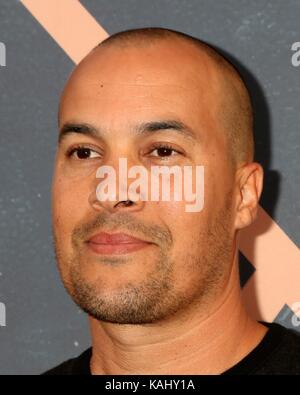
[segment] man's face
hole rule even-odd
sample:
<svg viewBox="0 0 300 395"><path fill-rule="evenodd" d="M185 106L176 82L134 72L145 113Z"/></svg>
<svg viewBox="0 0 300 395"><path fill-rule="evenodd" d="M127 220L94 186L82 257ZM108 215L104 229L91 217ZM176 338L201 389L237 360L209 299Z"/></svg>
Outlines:
<svg viewBox="0 0 300 395"><path fill-rule="evenodd" d="M218 115L220 107L220 78L207 56L198 54L191 46L170 41L143 48L116 48L108 47L96 50L86 58L73 74L63 93L60 111L60 129L66 124L87 124L100 131L98 136L80 133L68 133L60 142L56 157L52 199L55 248L60 271L66 288L78 304L91 315L103 321L133 324L150 323L167 317L179 310L209 300L221 289L229 273L233 250L234 228L234 171L228 160L226 137ZM118 158L127 158L128 167L140 164L150 171L151 166L204 166L204 209L199 212L186 212L186 201L138 201L128 206L109 201L96 201L95 192L100 180L96 178L96 171L102 165L114 166L118 176ZM95 252L88 240L100 232L114 233L122 232L149 242L142 248L118 254ZM173 119L182 122L194 132L193 138L169 129L140 134L135 131L143 123ZM159 146L168 146L168 151L160 150Z"/></svg>

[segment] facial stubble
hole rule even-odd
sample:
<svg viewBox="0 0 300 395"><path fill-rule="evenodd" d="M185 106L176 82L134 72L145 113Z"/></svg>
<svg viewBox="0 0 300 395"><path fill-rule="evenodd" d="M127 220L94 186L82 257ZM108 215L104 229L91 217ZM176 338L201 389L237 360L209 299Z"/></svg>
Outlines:
<svg viewBox="0 0 300 395"><path fill-rule="evenodd" d="M151 324L170 317L196 301L203 304L215 293L228 269L228 262L232 254L232 245L229 237L230 215L229 204L230 200L228 195L225 205L214 218L210 226L204 231L199 231L199 239L195 237L195 248L189 248L184 259L184 264L191 278L183 278L182 281L198 280L198 284L193 284L193 290L189 293L175 285L176 263L171 257L173 239L169 229L163 229L155 225L151 226L139 223L128 214L124 213L114 218L114 225L123 225L127 229L136 231L138 234L155 235L157 256L153 269L143 281L135 282L129 281L112 292L102 292L106 287L101 276L97 275L94 281L89 284L85 279L82 270L84 257L80 245L80 240L90 230L106 224L111 224L111 219L103 213L88 224L82 225L75 229L72 236L73 254L67 263L60 250L58 240L54 231L54 240L56 256L65 288L79 307L89 315L100 321L122 324ZM106 258L101 264L121 265L131 264L129 262L120 263L120 258ZM67 265L70 271L68 276L63 275L62 265ZM143 266L143 258L139 258L139 265ZM203 247L201 253L196 245L197 244Z"/></svg>

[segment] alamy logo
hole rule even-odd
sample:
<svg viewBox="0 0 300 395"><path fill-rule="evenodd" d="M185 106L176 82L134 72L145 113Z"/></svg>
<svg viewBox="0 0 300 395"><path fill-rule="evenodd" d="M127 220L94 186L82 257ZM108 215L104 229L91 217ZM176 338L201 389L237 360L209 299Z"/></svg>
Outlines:
<svg viewBox="0 0 300 395"><path fill-rule="evenodd" d="M6 66L6 47L4 43L2 42L0 42L0 66L2 67Z"/></svg>
<svg viewBox="0 0 300 395"><path fill-rule="evenodd" d="M291 308L294 313L294 314L291 319L292 325L295 327L299 327L300 325L300 302L295 302L291 307Z"/></svg>
<svg viewBox="0 0 300 395"><path fill-rule="evenodd" d="M99 167L96 173L96 178L105 178L98 185L96 189L96 196L99 201L113 201L117 200L126 201L128 200L135 201L141 200L146 201L172 201L184 201L190 203L185 205L185 212L198 212L202 210L204 205L204 166L151 166L149 179L149 170L143 166L133 166L127 169L127 158L119 158L119 168L118 173L119 177L118 190L118 196L117 191L116 172L113 166L103 166ZM131 183L128 188L128 179L135 179ZM193 177L193 171L195 167L195 177ZM195 178L194 182L195 188L193 188L193 179Z"/></svg>
<svg viewBox="0 0 300 395"><path fill-rule="evenodd" d="M284 309L283 313L281 314L280 315L280 320L284 321L285 320L289 317L290 320L293 327L300 327L300 301L297 301L291 305L289 309ZM292 310L292 314L291 316L291 312Z"/></svg>
<svg viewBox="0 0 300 395"><path fill-rule="evenodd" d="M6 326L6 308L4 303L0 303L0 326Z"/></svg>
<svg viewBox="0 0 300 395"><path fill-rule="evenodd" d="M294 42L291 47L291 50L295 52L294 53L292 56L291 61L293 66L296 67L300 66L300 42Z"/></svg>

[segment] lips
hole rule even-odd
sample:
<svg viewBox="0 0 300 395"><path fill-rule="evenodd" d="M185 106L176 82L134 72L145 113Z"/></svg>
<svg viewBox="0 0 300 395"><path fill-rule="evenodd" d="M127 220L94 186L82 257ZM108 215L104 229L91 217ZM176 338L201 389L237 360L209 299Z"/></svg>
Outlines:
<svg viewBox="0 0 300 395"><path fill-rule="evenodd" d="M122 254L132 252L146 247L153 244L135 237L129 235L125 233L116 233L112 234L104 232L102 232L95 235L88 240L88 245L92 251L98 254Z"/></svg>
<svg viewBox="0 0 300 395"><path fill-rule="evenodd" d="M93 243L102 244L121 244L136 243L140 242L141 243L146 241L136 238L124 233L119 233L111 234L103 232L100 233L92 237L89 241Z"/></svg>

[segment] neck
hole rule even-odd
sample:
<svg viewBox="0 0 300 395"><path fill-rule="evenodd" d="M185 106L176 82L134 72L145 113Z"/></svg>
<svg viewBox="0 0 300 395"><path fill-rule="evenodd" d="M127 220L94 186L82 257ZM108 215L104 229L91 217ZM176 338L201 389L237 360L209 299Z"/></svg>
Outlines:
<svg viewBox="0 0 300 395"><path fill-rule="evenodd" d="M268 329L249 317L242 303L236 254L228 282L218 296L210 306L205 305L205 312L202 307L194 307L164 322L150 324L136 325L127 324L123 325L103 322L90 318L93 348L91 363L91 374L220 374L237 363L251 351L261 340Z"/></svg>

